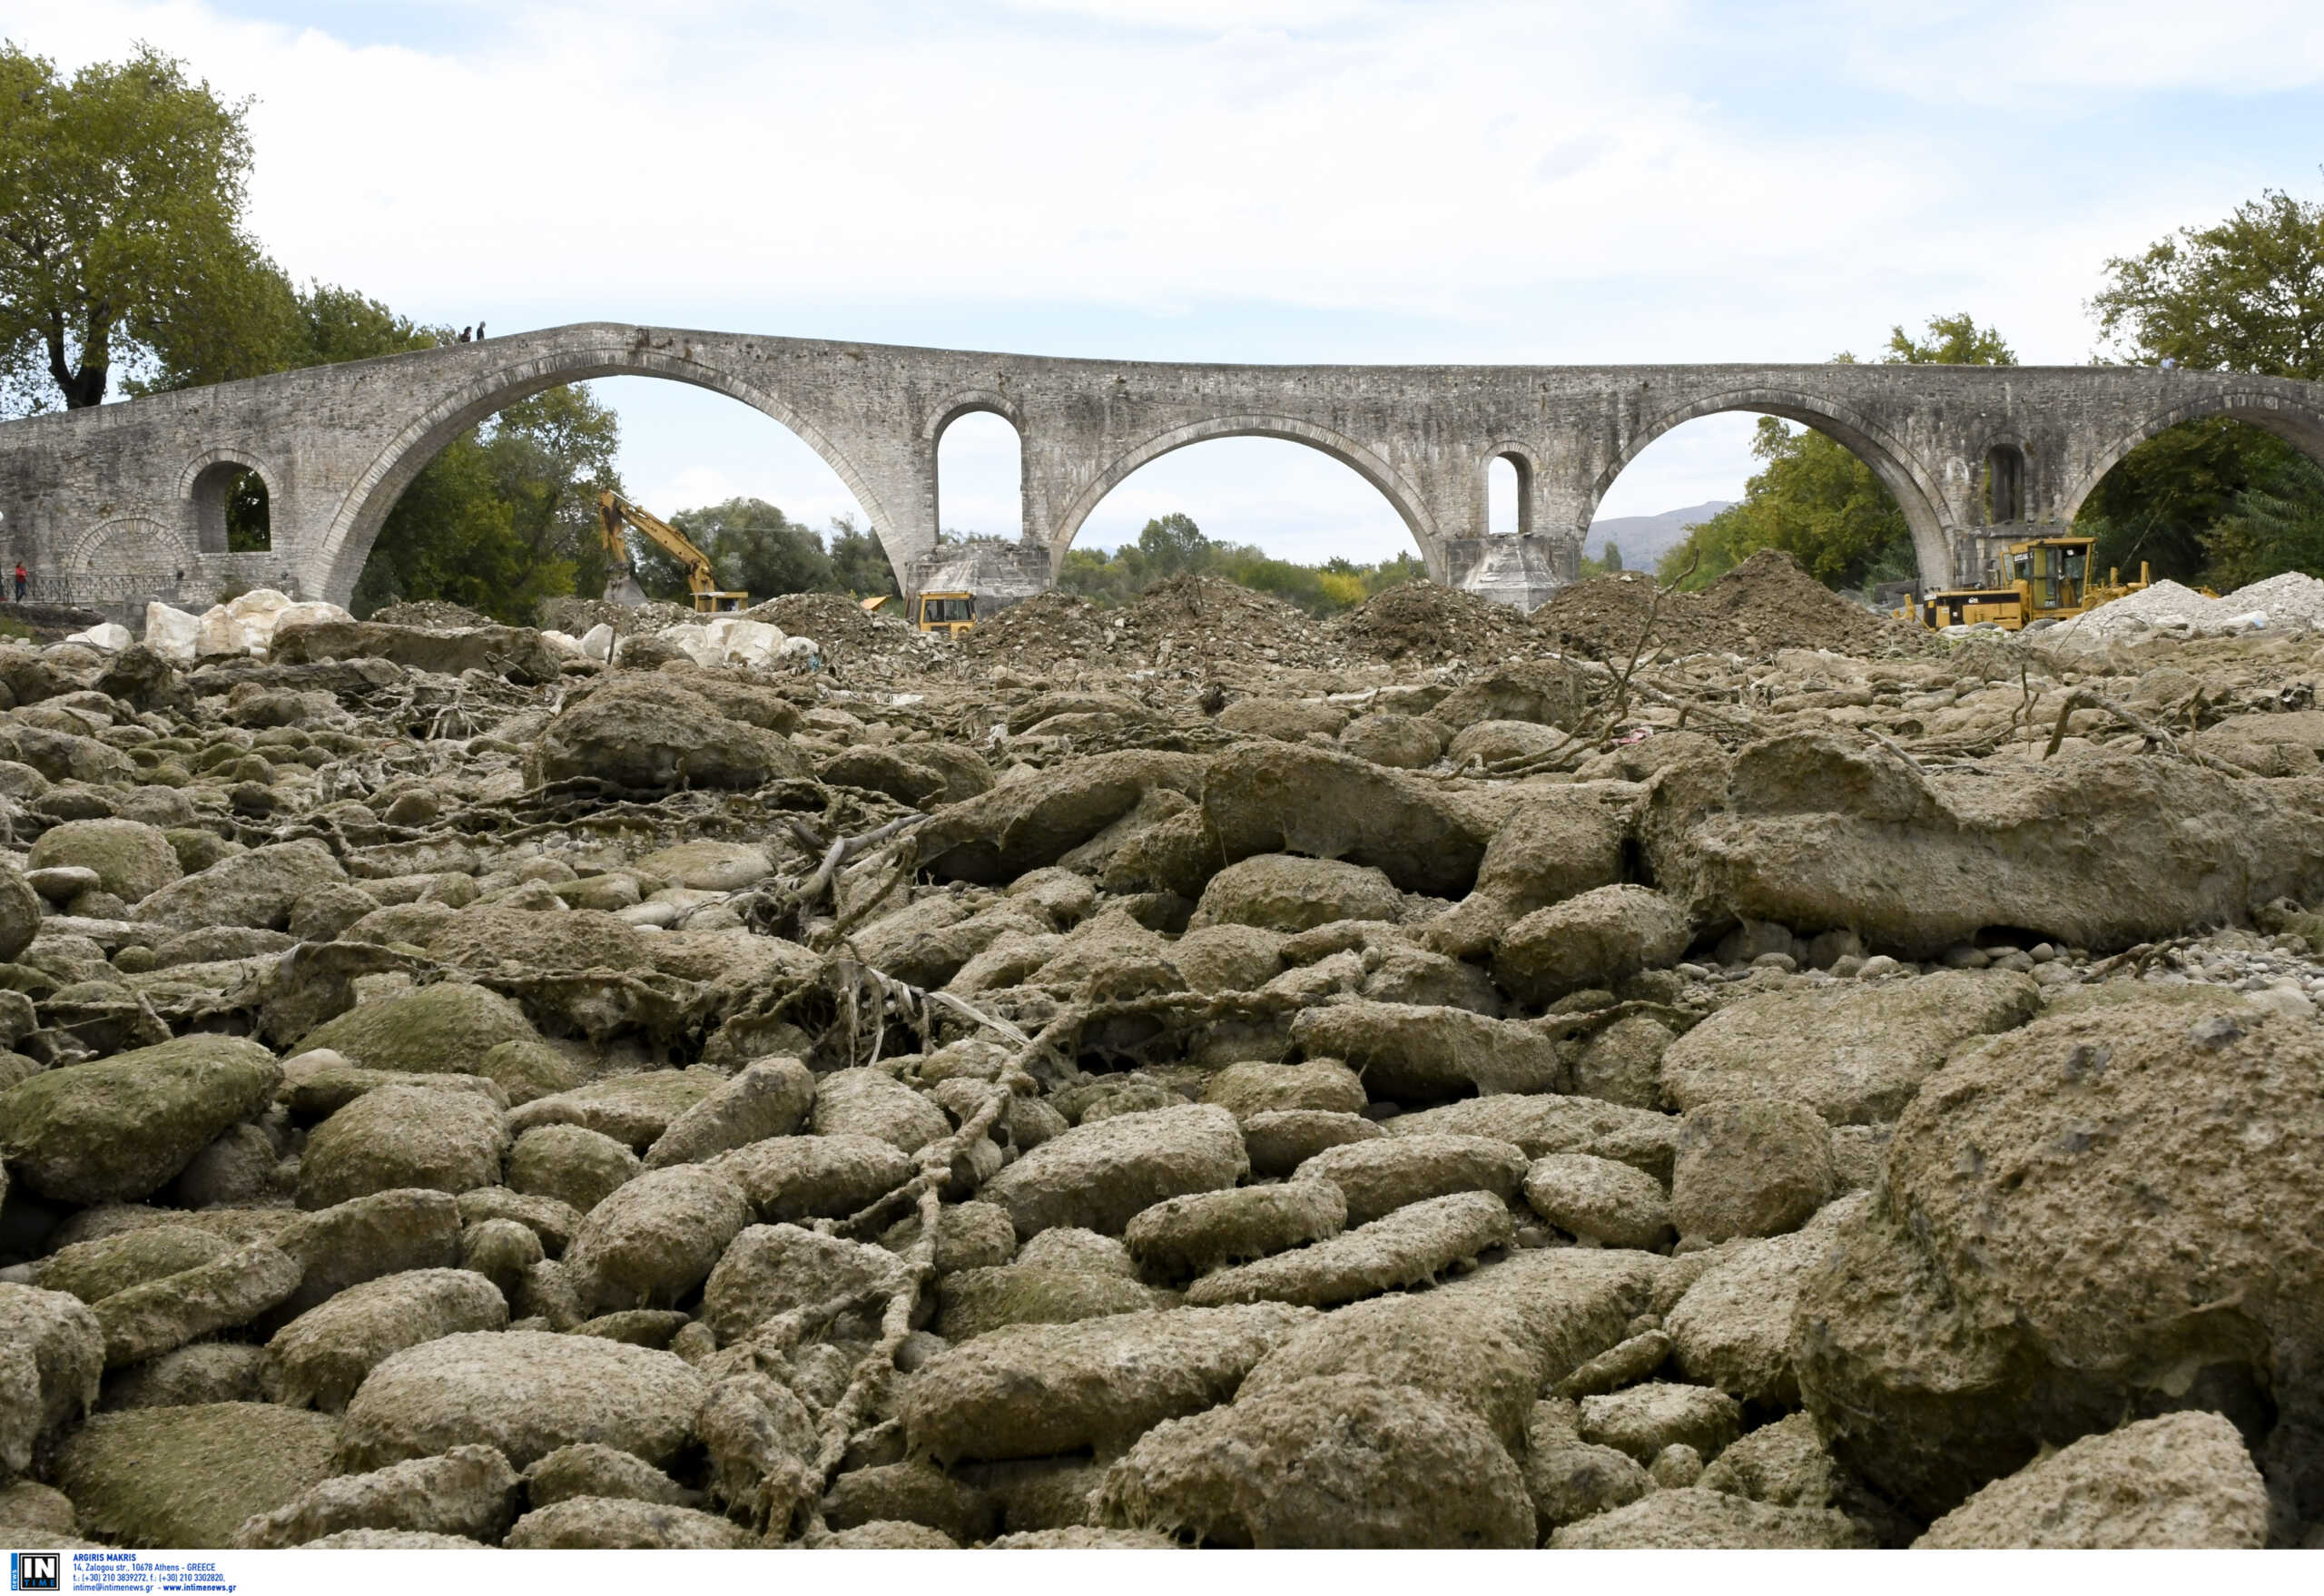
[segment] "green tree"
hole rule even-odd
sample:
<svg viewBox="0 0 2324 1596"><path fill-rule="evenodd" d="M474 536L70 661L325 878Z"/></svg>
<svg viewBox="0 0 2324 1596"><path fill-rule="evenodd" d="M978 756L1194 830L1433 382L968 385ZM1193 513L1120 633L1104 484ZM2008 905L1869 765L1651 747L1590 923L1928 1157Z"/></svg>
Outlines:
<svg viewBox="0 0 2324 1596"><path fill-rule="evenodd" d="M842 514L832 517L828 541L836 590L860 597L901 596L894 571L875 533L858 525L852 515Z"/></svg>
<svg viewBox="0 0 2324 1596"><path fill-rule="evenodd" d="M1610 537L1604 540L1600 564L1606 572L1620 572L1626 568L1622 554L1616 540Z"/></svg>
<svg viewBox="0 0 2324 1596"><path fill-rule="evenodd" d="M789 519L779 507L755 498L740 498L703 508L680 512L671 522L710 556L723 586L749 593L754 600L787 593L836 591L839 587L834 566L821 539L811 528Z"/></svg>
<svg viewBox="0 0 2324 1596"><path fill-rule="evenodd" d="M2106 262L2107 284L2089 304L2110 355L2125 362L2324 380L2324 205L2269 190L2213 227L2183 229L2137 255ZM2079 511L2078 526L2096 535L2097 563L2128 568L2148 562L2158 576L2230 587L2291 568L2324 572L2324 553L2302 529L2324 518L2324 488L2312 463L2282 438L2223 416L2171 428L2135 448L2100 482Z"/></svg>
<svg viewBox="0 0 2324 1596"><path fill-rule="evenodd" d="M1704 586L1761 548L1779 548L1793 554L1811 575L1835 587L1856 588L1909 576L1917 569L1909 528L1901 507L1870 467L1829 436L1811 429L1796 432L1778 418L1764 417L1757 424L1752 452L1767 465L1748 481L1743 499L1699 525L1659 563L1661 577L1671 580L1693 564L1689 586ZM1973 315L1930 317L1917 340L1896 325L1881 360L1887 364L2015 364L2015 356L1995 329L1977 327ZM1835 361L1850 364L1854 357L1842 352Z"/></svg>
<svg viewBox="0 0 2324 1596"><path fill-rule="evenodd" d="M142 44L124 63L91 64L64 80L48 60L0 42L0 361L11 409L81 409L103 402L117 367L133 373L160 366L241 370L278 343L290 315L280 278L242 228L251 160L246 103L226 103L176 61Z"/></svg>
<svg viewBox="0 0 2324 1596"><path fill-rule="evenodd" d="M1185 570L1199 569L1210 563L1215 547L1191 517L1179 511L1149 520L1141 530L1137 542L1139 551L1155 569L1157 578Z"/></svg>

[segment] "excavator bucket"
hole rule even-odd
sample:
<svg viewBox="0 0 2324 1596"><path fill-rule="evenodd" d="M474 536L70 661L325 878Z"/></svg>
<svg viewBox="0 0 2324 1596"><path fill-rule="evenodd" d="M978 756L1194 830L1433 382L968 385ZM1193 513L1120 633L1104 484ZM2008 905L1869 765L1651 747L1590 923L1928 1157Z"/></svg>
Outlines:
<svg viewBox="0 0 2324 1596"><path fill-rule="evenodd" d="M609 579L602 596L605 602L635 608L648 602L648 596L636 579L634 571L623 566Z"/></svg>

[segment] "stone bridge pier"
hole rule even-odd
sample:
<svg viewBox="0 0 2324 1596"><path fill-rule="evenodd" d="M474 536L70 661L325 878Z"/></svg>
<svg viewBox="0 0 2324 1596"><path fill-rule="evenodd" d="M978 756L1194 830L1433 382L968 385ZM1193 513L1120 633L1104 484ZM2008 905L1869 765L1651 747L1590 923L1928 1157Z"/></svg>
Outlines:
<svg viewBox="0 0 2324 1596"><path fill-rule="evenodd" d="M2226 374L2141 369L1818 365L1523 367L1210 365L1056 359L591 322L0 423L0 559L25 561L43 594L81 601L162 596L197 603L229 580L346 602L385 518L405 487L448 443L511 403L558 384L616 375L653 376L721 391L774 418L827 461L862 508L907 590L936 565L940 439L960 416L985 410L1008 419L1021 438L1023 535L1056 566L1104 497L1142 465L1208 438L1255 436L1291 439L1343 461L1383 494L1440 580L1515 563L1554 581L1572 576L1595 508L1624 468L1662 435L1697 417L1737 411L1776 415L1827 432L1866 461L1902 504L1926 582L1974 576L1980 541L2067 523L2103 474L2137 443L2178 422L2223 413L2270 429L2324 460L2324 385ZM271 547L259 555L226 552L225 496L240 474L255 471L269 495ZM1515 468L1521 523L1513 539L1489 533L1487 478L1500 458Z"/></svg>

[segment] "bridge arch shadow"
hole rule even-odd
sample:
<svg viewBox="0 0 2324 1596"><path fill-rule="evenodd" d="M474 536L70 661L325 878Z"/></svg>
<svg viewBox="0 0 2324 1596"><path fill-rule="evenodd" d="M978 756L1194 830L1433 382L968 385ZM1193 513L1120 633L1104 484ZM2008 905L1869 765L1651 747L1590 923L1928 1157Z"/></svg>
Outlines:
<svg viewBox="0 0 2324 1596"><path fill-rule="evenodd" d="M1441 537L1419 489L1364 445L1332 429L1301 419L1268 415L1237 414L1209 419L1166 429L1128 448L1074 492L1052 522L1049 536L1053 567L1059 565L1091 515L1114 489L1141 468L1170 454L1200 443L1224 438L1266 438L1303 445L1350 468L1386 500L1434 571L1441 566Z"/></svg>
<svg viewBox="0 0 2324 1596"><path fill-rule="evenodd" d="M776 394L731 373L665 347L609 341L605 344L514 362L470 379L440 398L399 431L368 465L329 527L314 564L325 572L325 593L340 599L350 594L387 517L419 472L458 438L507 408L553 388L608 377L643 376L665 379L724 394L768 416L791 431L834 472L862 507L893 564L897 551L888 540L892 519L859 469L823 433Z"/></svg>
<svg viewBox="0 0 2324 1596"><path fill-rule="evenodd" d="M1953 563L1943 491L1902 443L1867 418L1827 398L1795 389L1748 387L1709 394L1646 420L1632 432L1591 488L1581 533L1587 535L1590 518L1620 474L1651 445L1689 421L1724 413L1770 415L1827 435L1866 465L1890 492L1903 511L1924 580L1948 581Z"/></svg>

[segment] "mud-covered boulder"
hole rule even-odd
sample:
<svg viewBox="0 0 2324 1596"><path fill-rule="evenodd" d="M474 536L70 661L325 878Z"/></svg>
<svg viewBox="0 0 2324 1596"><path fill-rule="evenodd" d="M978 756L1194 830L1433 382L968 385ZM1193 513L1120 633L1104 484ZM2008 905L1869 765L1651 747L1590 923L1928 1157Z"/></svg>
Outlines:
<svg viewBox="0 0 2324 1596"><path fill-rule="evenodd" d="M1473 883L1487 842L1501 817L1498 804L1345 754L1302 744L1268 741L1238 745L1214 760L1203 786L1203 816L1216 844L1214 859L1229 862L1261 854L1295 853L1377 868L1400 890L1448 898L1466 892Z"/></svg>
<svg viewBox="0 0 2324 1596"><path fill-rule="evenodd" d="M522 1472L527 1500L536 1508L578 1497L614 1497L677 1505L693 1505L701 1499L667 1474L628 1452L595 1443L578 1443L547 1453Z"/></svg>
<svg viewBox="0 0 2324 1596"><path fill-rule="evenodd" d="M768 1138L719 1156L714 1162L740 1185L760 1221L770 1224L852 1216L911 1178L917 1165L891 1142L861 1135L817 1135Z"/></svg>
<svg viewBox="0 0 2324 1596"><path fill-rule="evenodd" d="M1340 730L1336 739L1344 752L1374 764L1398 769L1419 770L1433 764L1444 749L1443 730L1424 718L1386 712L1376 712L1357 716Z"/></svg>
<svg viewBox="0 0 2324 1596"><path fill-rule="evenodd" d="M1511 1239L1513 1228L1505 1203L1487 1192L1465 1191L1418 1202L1328 1240L1204 1276L1188 1290L1187 1301L1194 1307L1271 1301L1324 1307L1421 1284Z"/></svg>
<svg viewBox="0 0 2324 1596"><path fill-rule="evenodd" d="M510 1110L507 1128L515 1137L541 1125L576 1125L615 1138L642 1154L653 1145L682 1114L720 1089L728 1079L713 1069L698 1067L683 1069L657 1069L605 1077L576 1088L540 1098Z"/></svg>
<svg viewBox="0 0 2324 1596"><path fill-rule="evenodd" d="M724 1345L743 1339L763 1322L775 1315L845 1297L861 1299L852 1323L876 1325L890 1296L901 1289L909 1275L901 1259L881 1247L819 1234L793 1225L749 1226L724 1247L703 1290L701 1318Z"/></svg>
<svg viewBox="0 0 2324 1596"><path fill-rule="evenodd" d="M1529 1165L1522 1182L1526 1201L1541 1217L1585 1241L1622 1247L1651 1247L1667 1240L1671 1226L1668 1197L1658 1181L1632 1165L1585 1153L1561 1153L1545 1156Z"/></svg>
<svg viewBox="0 0 2324 1596"><path fill-rule="evenodd" d="M553 718L530 754L526 774L536 784L586 776L633 791L662 792L686 787L753 789L778 779L810 777L813 769L803 752L779 733L724 715L706 697L668 676L624 672Z"/></svg>
<svg viewBox="0 0 2324 1596"><path fill-rule="evenodd" d="M1958 1043L2023 1024L2040 1009L2040 989L2027 977L2008 970L1959 970L1905 980L1766 992L1725 1007L1670 1045L1660 1059L1664 1091L1679 1109L1735 1098L1786 1098L1807 1104L1836 1125L1894 1119Z"/></svg>
<svg viewBox="0 0 2324 1596"><path fill-rule="evenodd" d="M44 910L39 897L13 863L0 864L0 960L13 961L38 937Z"/></svg>
<svg viewBox="0 0 2324 1596"><path fill-rule="evenodd" d="M1580 1098L1535 1091L1480 1097L1396 1117L1386 1123L1392 1137L1441 1134L1489 1136L1513 1143L1533 1159L1555 1153L1581 1152L1629 1164L1666 1183L1671 1176L1679 1123L1667 1115Z"/></svg>
<svg viewBox="0 0 2324 1596"><path fill-rule="evenodd" d="M871 1068L833 1071L815 1083L812 1117L813 1130L820 1136L867 1137L891 1143L908 1155L950 1133L951 1124L940 1108L889 1074Z"/></svg>
<svg viewBox="0 0 2324 1596"><path fill-rule="evenodd" d="M1218 924L1240 924L1293 933L1339 921L1394 921L1402 916L1403 896L1382 872L1334 860L1304 858L1287 854L1265 854L1244 859L1215 874L1205 888L1189 923L1190 928Z"/></svg>
<svg viewBox="0 0 2324 1596"><path fill-rule="evenodd" d="M282 665L340 660L386 659L404 668L452 675L476 669L516 683L537 685L558 680L559 657L534 628L490 625L447 630L388 625L380 622L323 618L280 627L269 645L269 662Z"/></svg>
<svg viewBox="0 0 2324 1596"><path fill-rule="evenodd" d="M270 1241L253 1240L179 1272L115 1292L94 1304L92 1309L105 1330L107 1366L121 1367L146 1361L214 1332L241 1325L288 1298L301 1282L302 1269L298 1262Z"/></svg>
<svg viewBox="0 0 2324 1596"><path fill-rule="evenodd" d="M1097 1499L1102 1519L1117 1526L1191 1533L1208 1544L1265 1548L1525 1548L1534 1543L1534 1514L1515 1465L1483 1422L1412 1386L1387 1384L1354 1374L1315 1377L1155 1428L1109 1470Z"/></svg>
<svg viewBox="0 0 2324 1596"><path fill-rule="evenodd" d="M1360 1075L1373 1098L1425 1102L1469 1095L1550 1091L1563 1085L1565 1069L1551 1039L1521 1023L1438 1007L1358 1000L1302 1009L1293 1020L1292 1041L1306 1057L1341 1059Z"/></svg>
<svg viewBox="0 0 2324 1596"><path fill-rule="evenodd" d="M406 1087L388 1087L365 1094L335 1113L312 1131L300 1167L298 1199L301 1208L320 1209L378 1192L409 1188L430 1189L454 1194L498 1184L507 1139L500 1114L490 1102L474 1096Z"/></svg>
<svg viewBox="0 0 2324 1596"><path fill-rule="evenodd" d="M2273 1486L2303 1518L2324 1507L2324 1420L2314 1371L2324 1366L2324 1240L2280 1218L2312 1207L2314 1171L2324 1154L2324 1046L2309 1022L2258 1013L2224 994L2217 1006L2136 997L2048 1017L1956 1056L1900 1118L1876 1198L1837 1230L1824 1263L1803 1284L1796 1326L1800 1390L1841 1457L1876 1487L1933 1518L2051 1445L2106 1427L2142 1404L2181 1405L2191 1393L2260 1432L2274 1424L2257 1452Z"/></svg>
<svg viewBox="0 0 2324 1596"><path fill-rule="evenodd" d="M409 1188L377 1192L298 1217L276 1234L276 1244L300 1263L303 1272L298 1290L276 1310L286 1320L354 1285L402 1271L454 1267L459 1263L460 1215L454 1196L438 1190Z"/></svg>
<svg viewBox="0 0 2324 1596"><path fill-rule="evenodd" d="M80 1300L65 1293L0 1282L0 1479L29 1469L37 1444L78 1419L96 1402L105 1361L105 1337L102 1325Z"/></svg>
<svg viewBox="0 0 2324 1596"><path fill-rule="evenodd" d="M1692 1380L1717 1386L1740 1400L1772 1406L1789 1406L1799 1401L1792 1325L1803 1279L1824 1262L1838 1227L1868 1200L1861 1196L1831 1205L1807 1227L1793 1233L1727 1249L1687 1287L1664 1319L1679 1367Z"/></svg>
<svg viewBox="0 0 2324 1596"><path fill-rule="evenodd" d="M1009 782L942 810L917 833L917 851L940 879L988 882L1011 881L1029 871L1050 865L1136 809L1148 792L1162 787L1191 799L1202 790L1204 761L1190 755L1130 749L1049 766L1036 782Z"/></svg>
<svg viewBox="0 0 2324 1596"><path fill-rule="evenodd" d="M1660 1061L1675 1037L1671 1030L1651 1015L1631 1014L1599 1030L1580 1047L1571 1062L1572 1089L1575 1093L1636 1108L1660 1108L1663 1098L1660 1074Z"/></svg>
<svg viewBox="0 0 2324 1596"><path fill-rule="evenodd" d="M1930 958L1990 927L2014 927L2064 945L2114 949L2196 925L2243 922L2255 907L2282 896L2309 903L2324 897L2324 814L2281 784L2231 776L2191 763L2104 751L2076 761L2026 762L2004 782L1979 769L1954 774L1924 773L1868 739L1838 731L1785 734L1745 747L1724 772L1714 760L1664 773L1642 832L1655 881L1688 905L1698 924L1722 918L1769 921L1797 931L1851 928L1870 946ZM2060 838L2105 838L2171 836L2170 848L2060 847Z"/></svg>
<svg viewBox="0 0 2324 1596"><path fill-rule="evenodd" d="M189 1406L153 1407L94 1416L60 1447L54 1478L74 1502L83 1526L117 1544L143 1548L218 1548L229 1546L245 1520L279 1509L331 1476L339 1424L326 1415L265 1404L235 1402Z"/></svg>
<svg viewBox="0 0 2324 1596"><path fill-rule="evenodd" d="M739 1550L756 1545L756 1537L731 1520L692 1508L618 1498L577 1497L537 1509L518 1519L507 1536L506 1546L521 1550Z"/></svg>
<svg viewBox="0 0 2324 1596"><path fill-rule="evenodd" d="M797 1059L767 1058L753 1061L731 1080L678 1116L650 1148L645 1162L648 1168L702 1162L726 1151L767 1138L792 1135L805 1122L816 1093L815 1079Z"/></svg>
<svg viewBox="0 0 2324 1596"><path fill-rule="evenodd" d="M496 1448L467 1444L437 1456L407 1461L381 1470L326 1480L275 1510L252 1517L239 1527L231 1542L239 1547L288 1549L350 1531L395 1531L458 1537L468 1542L497 1542L514 1519L520 1501L520 1478Z"/></svg>
<svg viewBox="0 0 2324 1596"><path fill-rule="evenodd" d="M311 1030L292 1047L293 1055L330 1049L360 1068L383 1071L477 1074L499 1082L514 1105L580 1083L570 1072L524 1068L528 1059L515 1054L495 1055L494 1049L506 1042L538 1042L537 1033L514 1003L487 989L468 982L445 981L358 1005Z"/></svg>
<svg viewBox="0 0 2324 1596"><path fill-rule="evenodd" d="M127 819L97 819L72 822L49 829L34 842L30 856L30 868L80 867L94 871L101 889L133 905L184 874L176 854L161 829Z"/></svg>
<svg viewBox="0 0 2324 1596"><path fill-rule="evenodd" d="M1115 1452L1163 1420L1202 1411L1228 1399L1258 1360L1312 1315L1274 1303L1246 1306L1118 1315L1064 1325L1026 1325L1007 1329L937 1355L899 1394L899 1413L911 1448L949 1464L960 1459L1044 1458L1088 1447Z"/></svg>
<svg viewBox="0 0 2324 1596"><path fill-rule="evenodd" d="M1549 1542L1551 1548L1578 1550L1868 1550L1877 1543L1868 1532L1845 1514L1832 1509L1779 1506L1699 1487L1655 1491L1628 1504L1558 1530Z"/></svg>
<svg viewBox="0 0 2324 1596"><path fill-rule="evenodd" d="M1247 1174L1249 1166L1240 1128L1227 1109L1213 1105L1191 1105L1120 1115L1083 1124L1025 1154L986 1184L982 1197L1008 1209L1021 1237L1055 1226L1072 1226L1118 1235L1137 1214L1168 1197L1231 1187Z"/></svg>
<svg viewBox="0 0 2324 1596"><path fill-rule="evenodd" d="M721 1168L708 1165L683 1164L642 1174L590 1208L565 1259L586 1311L606 1312L641 1306L673 1306L700 1286L751 1217L750 1204L741 1186Z"/></svg>
<svg viewBox="0 0 2324 1596"><path fill-rule="evenodd" d="M1495 941L1492 965L1493 980L1520 1002L1541 1005L1585 988L1610 989L1643 969L1666 967L1682 957L1691 938L1689 921L1678 904L1648 888L1627 884L1598 887L1528 914L1509 926Z"/></svg>
<svg viewBox="0 0 2324 1596"><path fill-rule="evenodd" d="M1263 1177L1285 1177L1307 1159L1329 1148L1358 1141L1377 1139L1387 1134L1379 1124L1354 1112L1311 1108L1269 1109L1252 1116L1243 1125L1245 1143L1254 1174Z"/></svg>
<svg viewBox="0 0 2324 1596"><path fill-rule="evenodd" d="M78 1204L134 1201L166 1186L219 1134L265 1108L281 1079L281 1069L268 1050L251 1040L198 1033L94 1062L43 1071L0 1094L0 1149L13 1175L44 1196Z"/></svg>
<svg viewBox="0 0 2324 1596"><path fill-rule="evenodd" d="M1582 1398L1578 1433L1585 1442L1615 1447L1645 1465L1673 1445L1690 1446L1701 1458L1713 1459L1741 1433L1741 1405L1716 1388L1664 1382L1651 1382L1613 1393Z"/></svg>
<svg viewBox="0 0 2324 1596"><path fill-rule="evenodd" d="M1135 1259L1157 1277L1169 1279L1199 1273L1220 1265L1261 1257L1339 1234L1346 1224L1346 1206L1338 1187L1324 1181L1299 1181L1282 1185L1230 1189L1169 1198L1132 1218L1123 1237Z"/></svg>
<svg viewBox="0 0 2324 1596"><path fill-rule="evenodd" d="M507 1185L519 1195L549 1197L585 1216L642 1171L643 1162L625 1144L599 1132L571 1124L551 1124L530 1128L516 1138L507 1159Z"/></svg>
<svg viewBox="0 0 2324 1596"><path fill-rule="evenodd" d="M271 1342L270 1396L290 1406L341 1412L373 1367L405 1348L456 1334L501 1330L508 1322L508 1307L499 1290L482 1275L467 1269L430 1269L395 1274L355 1286L305 1313L278 1332Z"/></svg>
<svg viewBox="0 0 2324 1596"><path fill-rule="evenodd" d="M1826 1203L1837 1183L1831 1128L1815 1110L1798 1103L1771 1098L1737 1098L1707 1103L1689 1111L1681 1128L1670 1195L1670 1217L1683 1236L1716 1242L1740 1236L1772 1236L1796 1229Z"/></svg>
<svg viewBox="0 0 2324 1596"><path fill-rule="evenodd" d="M1915 1546L1934 1549L2162 1549L2256 1550L2265 1542L2270 1518L2266 1488L2234 1425L2215 1413L2184 1412L2130 1424L2110 1433L2085 1437L1984 1488L1931 1526Z"/></svg>
<svg viewBox="0 0 2324 1596"><path fill-rule="evenodd" d="M615 1446L660 1466L672 1459L693 1435L693 1418L708 1387L702 1375L674 1355L592 1336L511 1331L452 1335L418 1345L386 1359L368 1375L345 1414L339 1457L345 1471L374 1470L408 1458L434 1455L468 1443L494 1445L519 1470L558 1447L586 1442Z"/></svg>
<svg viewBox="0 0 2324 1596"><path fill-rule="evenodd" d="M237 853L159 888L135 905L132 918L145 924L181 931L223 925L285 931L294 906L320 886L346 882L346 869L320 842L305 840L265 845Z"/></svg>
<svg viewBox="0 0 2324 1596"><path fill-rule="evenodd" d="M1295 1180L1329 1183L1344 1193L1347 1223L1361 1226L1411 1204L1457 1192L1483 1191L1505 1199L1514 1195L1526 1177L1527 1158L1515 1145L1487 1137L1427 1134L1348 1144L1318 1154L1295 1170Z"/></svg>
<svg viewBox="0 0 2324 1596"><path fill-rule="evenodd" d="M1504 931L1535 911L1620 881L1638 790L1622 783L1590 783L1532 794L1497 825L1483 853L1472 889L1458 905L1419 928L1424 941L1440 951L1464 958L1488 953Z"/></svg>
<svg viewBox="0 0 2324 1596"><path fill-rule="evenodd" d="M1334 1059L1315 1059L1296 1064L1246 1062L1233 1064L1211 1076L1204 1084L1203 1100L1226 1107L1247 1129L1252 1118L1263 1113L1299 1109L1359 1114L1367 1104L1367 1096L1357 1074Z"/></svg>
<svg viewBox="0 0 2324 1596"><path fill-rule="evenodd" d="M1158 1307L1155 1293L1135 1280L1117 1275L1014 1264L960 1270L945 1275L938 1284L934 1333L950 1343L965 1342L1012 1325L1069 1323L1108 1315L1147 1311Z"/></svg>

